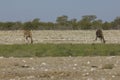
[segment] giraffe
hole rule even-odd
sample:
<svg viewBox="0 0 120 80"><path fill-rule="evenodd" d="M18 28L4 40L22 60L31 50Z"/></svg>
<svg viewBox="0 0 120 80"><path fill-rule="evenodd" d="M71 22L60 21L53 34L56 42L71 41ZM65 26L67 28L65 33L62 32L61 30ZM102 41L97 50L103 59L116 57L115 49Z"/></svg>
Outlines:
<svg viewBox="0 0 120 80"><path fill-rule="evenodd" d="M98 37L101 41L101 42L105 43L107 41L105 41L103 33L101 29L97 29L96 34L96 38L95 39L96 41Z"/></svg>
<svg viewBox="0 0 120 80"><path fill-rule="evenodd" d="M32 34L31 30L25 30L23 31L24 35L24 36L27 42L29 43L29 38L30 40L31 45L33 43Z"/></svg>

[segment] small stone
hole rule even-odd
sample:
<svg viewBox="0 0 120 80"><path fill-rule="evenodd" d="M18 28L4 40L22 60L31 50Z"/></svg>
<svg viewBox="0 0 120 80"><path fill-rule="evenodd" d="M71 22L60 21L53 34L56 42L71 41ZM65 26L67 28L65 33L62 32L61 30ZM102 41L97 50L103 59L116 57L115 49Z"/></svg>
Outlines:
<svg viewBox="0 0 120 80"><path fill-rule="evenodd" d="M48 69L45 69L45 71L48 71Z"/></svg>
<svg viewBox="0 0 120 80"><path fill-rule="evenodd" d="M41 65L45 65L47 64L43 62L42 64L41 62Z"/></svg>
<svg viewBox="0 0 120 80"><path fill-rule="evenodd" d="M112 78L116 77L114 76L116 75L112 75Z"/></svg>
<svg viewBox="0 0 120 80"><path fill-rule="evenodd" d="M27 61L23 60L21 61L25 63Z"/></svg>
<svg viewBox="0 0 120 80"><path fill-rule="evenodd" d="M74 66L77 66L77 64L74 64Z"/></svg>
<svg viewBox="0 0 120 80"><path fill-rule="evenodd" d="M3 59L5 57L1 56L0 59Z"/></svg>
<svg viewBox="0 0 120 80"><path fill-rule="evenodd" d="M90 64L90 61L88 61L87 64Z"/></svg>
<svg viewBox="0 0 120 80"><path fill-rule="evenodd" d="M73 67L73 71L74 70L77 68Z"/></svg>
<svg viewBox="0 0 120 80"><path fill-rule="evenodd" d="M30 67L26 64L20 67L24 68L28 68Z"/></svg>

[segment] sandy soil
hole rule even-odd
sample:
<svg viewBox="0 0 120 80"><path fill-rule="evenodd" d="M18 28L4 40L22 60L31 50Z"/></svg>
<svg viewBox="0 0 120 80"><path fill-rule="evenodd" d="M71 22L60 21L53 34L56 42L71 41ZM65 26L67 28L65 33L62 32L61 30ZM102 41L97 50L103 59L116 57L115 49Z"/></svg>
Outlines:
<svg viewBox="0 0 120 80"><path fill-rule="evenodd" d="M94 41L96 36L95 35L95 30L65 30L61 31L57 30L58 31L50 30L40 30L36 31L32 31L32 32L34 43L83 43L87 44L96 43L101 43L101 42L98 38L98 41ZM15 31L0 31L0 44L25 44L26 42L24 37L23 36L23 31L17 30ZM110 44L108 43L120 44L120 30L105 30L103 31L106 42L106 43Z"/></svg>
<svg viewBox="0 0 120 80"><path fill-rule="evenodd" d="M118 56L101 57L97 56L99 57L49 57L31 58L12 58L14 57L6 58L0 57L0 80L119 80L120 78L120 57Z"/></svg>

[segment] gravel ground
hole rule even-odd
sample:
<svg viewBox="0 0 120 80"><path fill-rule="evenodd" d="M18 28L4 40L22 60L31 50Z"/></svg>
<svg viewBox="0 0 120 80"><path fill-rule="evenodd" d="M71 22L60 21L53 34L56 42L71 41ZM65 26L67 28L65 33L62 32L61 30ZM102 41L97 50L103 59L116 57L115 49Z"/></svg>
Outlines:
<svg viewBox="0 0 120 80"><path fill-rule="evenodd" d="M0 57L0 80L119 80L120 78L120 57L118 56L111 56L107 57L103 56L97 56L95 57L45 57L35 58L37 57L31 58L14 58L12 57L8 58Z"/></svg>

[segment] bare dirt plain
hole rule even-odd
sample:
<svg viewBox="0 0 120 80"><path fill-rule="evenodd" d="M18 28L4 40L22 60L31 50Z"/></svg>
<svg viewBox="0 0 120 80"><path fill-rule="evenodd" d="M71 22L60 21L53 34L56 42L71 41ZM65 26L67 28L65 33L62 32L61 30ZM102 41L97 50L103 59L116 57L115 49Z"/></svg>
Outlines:
<svg viewBox="0 0 120 80"><path fill-rule="evenodd" d="M2 58L1 56L0 61L0 80L119 80L120 78L120 57L113 56L105 57L101 57L97 56L99 57L49 57L31 58Z"/></svg>
<svg viewBox="0 0 120 80"><path fill-rule="evenodd" d="M8 58L0 57L0 80L120 80L120 56L107 56L105 57L98 56L94 57L45 57L35 58L37 57L31 58L14 58L12 57ZM92 41L95 39L95 31L33 31L33 35L34 43L91 43L100 43L100 41L95 41L97 42ZM21 44L25 43L24 40L22 31L0 31L0 44ZM115 31L113 30L109 30L111 31L104 31L105 38L107 41L107 43L111 43L118 44L120 43L120 32L119 30Z"/></svg>
<svg viewBox="0 0 120 80"><path fill-rule="evenodd" d="M42 30L34 31L34 30L32 31L34 43L83 43L87 44L96 43L101 43L100 40L96 41L94 41L95 39L95 30L65 30L61 31L57 30L58 31L52 30ZM21 44L25 43L25 41L23 35L23 31L17 30L13 31L0 31L0 44ZM120 44L120 30L104 30L103 32L106 42L106 43L110 44L108 43Z"/></svg>

